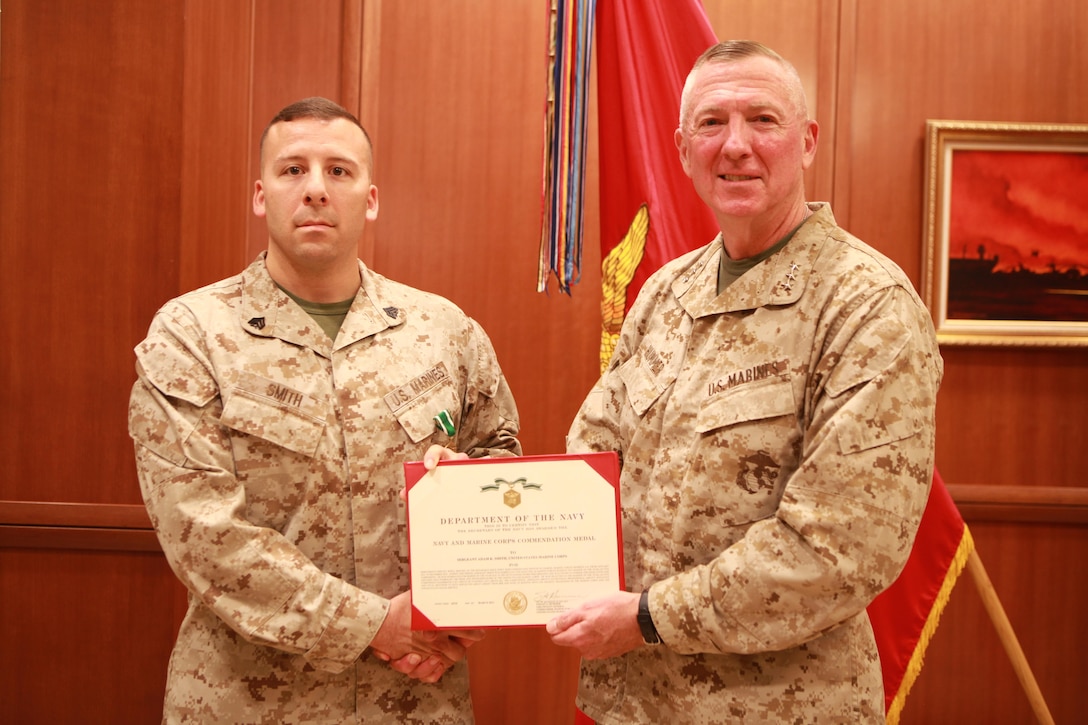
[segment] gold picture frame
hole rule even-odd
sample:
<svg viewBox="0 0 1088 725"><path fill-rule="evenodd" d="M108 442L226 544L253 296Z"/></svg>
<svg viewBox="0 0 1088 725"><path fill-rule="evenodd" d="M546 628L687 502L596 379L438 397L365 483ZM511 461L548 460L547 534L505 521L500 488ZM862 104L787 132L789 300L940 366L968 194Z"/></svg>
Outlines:
<svg viewBox="0 0 1088 725"><path fill-rule="evenodd" d="M933 316L939 343L966 345L1088 346L1088 124L1030 124L929 120L926 124L923 297Z"/></svg>

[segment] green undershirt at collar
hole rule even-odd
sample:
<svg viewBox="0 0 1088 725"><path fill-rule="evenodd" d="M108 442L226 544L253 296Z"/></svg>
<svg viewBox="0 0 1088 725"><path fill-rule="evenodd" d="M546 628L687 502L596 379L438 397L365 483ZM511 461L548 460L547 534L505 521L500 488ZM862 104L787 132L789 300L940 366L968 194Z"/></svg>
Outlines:
<svg viewBox="0 0 1088 725"><path fill-rule="evenodd" d="M780 240L766 250L754 256L738 260L733 260L723 246L722 256L720 261L718 273L717 291L719 295L746 272L761 262L769 258L785 246L810 216L806 214L805 219Z"/></svg>
<svg viewBox="0 0 1088 725"><path fill-rule="evenodd" d="M339 302L327 303L310 302L299 297L277 284L277 286L311 316L314 320L329 337L335 341L346 315L354 301L354 297Z"/></svg>

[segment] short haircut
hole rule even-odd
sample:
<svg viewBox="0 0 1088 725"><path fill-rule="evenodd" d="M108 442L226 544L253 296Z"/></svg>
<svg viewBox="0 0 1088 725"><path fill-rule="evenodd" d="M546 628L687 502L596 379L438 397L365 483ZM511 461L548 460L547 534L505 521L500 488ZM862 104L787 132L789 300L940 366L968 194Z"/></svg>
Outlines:
<svg viewBox="0 0 1088 725"><path fill-rule="evenodd" d="M756 41L748 40L726 40L718 43L706 49L695 61L686 79L681 99L680 116L679 120L681 128L685 119L689 112L689 89L693 77L697 70L705 65L713 63L729 64L753 57L762 56L770 59L781 65L794 80L795 86L791 99L796 106L796 110L807 119L808 111L806 98L799 74L792 64L771 48Z"/></svg>
<svg viewBox="0 0 1088 725"><path fill-rule="evenodd" d="M360 129L363 133L372 156L373 152L373 145L369 135L356 116L338 104L326 98L315 96L299 100L290 104L279 111L266 126L261 136L259 149L263 160L263 147L271 127L278 123L289 122L301 119L315 119L329 121L340 118L348 120Z"/></svg>

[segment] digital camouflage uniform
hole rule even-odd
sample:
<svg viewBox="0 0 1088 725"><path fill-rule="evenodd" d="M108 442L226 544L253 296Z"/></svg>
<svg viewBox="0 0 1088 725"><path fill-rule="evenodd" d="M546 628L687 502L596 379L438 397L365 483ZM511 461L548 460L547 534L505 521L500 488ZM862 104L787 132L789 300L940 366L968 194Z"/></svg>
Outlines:
<svg viewBox="0 0 1088 725"><path fill-rule="evenodd" d="M627 587L634 591L650 588L649 608L664 644L642 647L620 658L583 662L578 705L600 723L884 723L881 670L865 606L895 579L906 560L926 502L933 471L934 406L943 367L929 315L904 274L896 265L837 226L829 206L813 204L814 213L785 247L744 274L719 297L716 293L722 239L665 265L647 282L628 316L610 366L585 401L568 435L571 452L617 450L622 459L623 528Z"/></svg>
<svg viewBox="0 0 1088 725"><path fill-rule="evenodd" d="M479 326L448 301L380 277L360 264L362 283L334 344L311 317L273 284L261 256L244 273L168 302L155 316L146 339L136 349L138 378L131 395L130 426L144 501L169 563L189 591L190 604L170 662L163 720L231 723L472 722L467 665L459 662L434 686L408 679L371 655L367 647L386 615L389 598L409 588L404 510L400 498L404 461L421 459L429 444L442 444L475 457L520 454L516 408L488 338ZM437 429L434 415L448 410L457 428L452 439Z"/></svg>

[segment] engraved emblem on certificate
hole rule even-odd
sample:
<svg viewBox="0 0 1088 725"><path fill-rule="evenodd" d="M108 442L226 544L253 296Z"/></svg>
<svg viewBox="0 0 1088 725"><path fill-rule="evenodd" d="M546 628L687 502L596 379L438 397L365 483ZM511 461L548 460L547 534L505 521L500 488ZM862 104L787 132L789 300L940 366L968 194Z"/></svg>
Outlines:
<svg viewBox="0 0 1088 725"><path fill-rule="evenodd" d="M505 595L503 603L504 607L509 614L519 615L526 611L527 605L527 601L526 597L523 593L516 591L511 591Z"/></svg>

